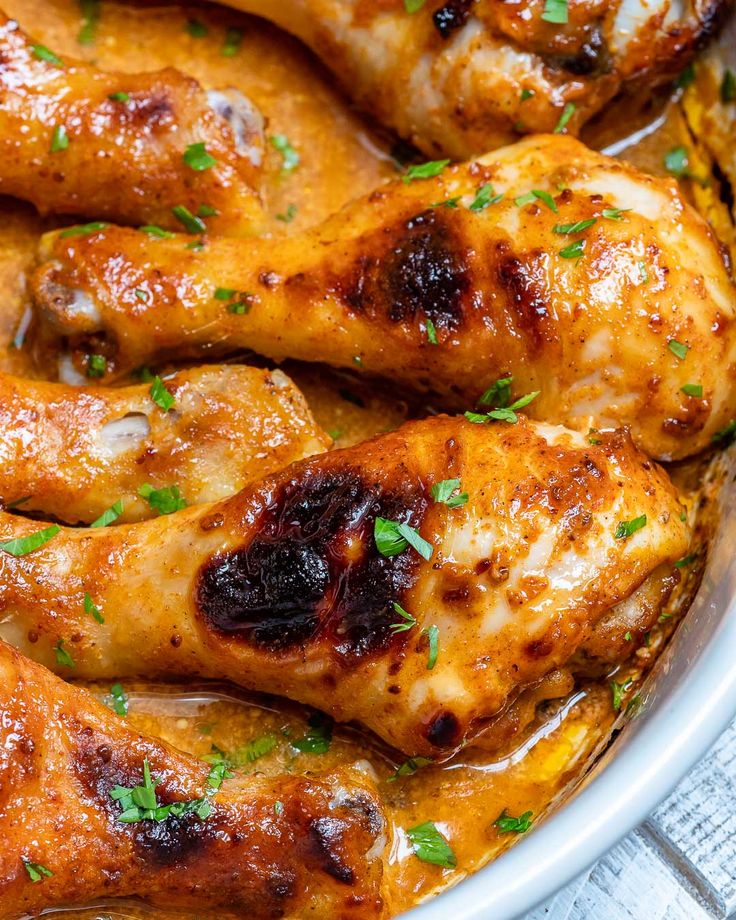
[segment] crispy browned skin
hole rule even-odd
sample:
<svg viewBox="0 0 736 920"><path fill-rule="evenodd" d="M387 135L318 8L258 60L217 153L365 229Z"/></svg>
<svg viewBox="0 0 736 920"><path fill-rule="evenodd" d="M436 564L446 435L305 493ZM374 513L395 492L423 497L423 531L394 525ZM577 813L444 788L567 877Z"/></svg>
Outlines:
<svg viewBox="0 0 736 920"><path fill-rule="evenodd" d="M348 769L322 776L239 777L226 780L218 793L206 795L209 765L133 731L85 691L70 686L0 642L0 919L10 920L51 907L79 905L101 898L132 896L164 908L217 909L218 916L265 920L286 915L363 920L382 915L380 888L385 827L380 804L357 771ZM136 787L143 782L143 759L148 761L159 805L208 798L212 812L204 819L192 813L159 821L120 822L121 805L109 795L115 786ZM40 864L54 874L33 883L23 863Z"/></svg>
<svg viewBox="0 0 736 920"><path fill-rule="evenodd" d="M713 233L672 182L645 175L626 164L594 153L572 138L548 136L531 139L423 181L392 183L353 203L317 228L290 239L246 241L210 240L202 253L187 249L188 237L159 241L134 231L114 229L82 237L47 236L33 288L47 337L55 344L63 336L80 368L90 350L104 349L111 377L161 356L210 354L246 346L276 359L288 356L357 369L438 394L446 404L469 407L496 378L513 374L517 392L542 391L529 410L535 417L581 429L629 425L638 444L658 459L679 458L703 449L736 411L736 291ZM235 315L214 295L217 287L233 288L235 299L247 297L250 312ZM471 209L480 189L504 198L481 209ZM523 199L532 189L547 195L557 213L541 198ZM590 219L594 224L571 234L563 229ZM688 383L703 386L700 397L682 391ZM574 244L581 244L580 259L563 255ZM672 341L686 348L685 359L672 352Z"/></svg>
<svg viewBox="0 0 736 920"><path fill-rule="evenodd" d="M343 721L358 720L408 754L447 755L475 734L522 691L566 664L593 636L597 621L623 601L639 607L635 594L666 578L673 562L685 554L689 537L677 496L665 474L642 454L623 432L599 433L596 445L577 432L533 422L478 424L445 416L408 424L375 440L299 462L224 502L133 525L90 531L63 530L42 548L18 558L0 550L4 575L0 588L0 635L51 668L85 677L182 674L217 677L312 704ZM429 561L409 546L391 557L380 554L373 535L376 517L410 524L432 545ZM459 479L468 502L456 508L432 500L431 486L447 478ZM0 515L0 540L37 532L39 523ZM648 523L626 539L615 536L619 524L645 515ZM73 671L55 661L54 647L62 640L74 659ZM85 611L85 591L102 610L105 624L96 623ZM645 608L636 625L638 637L656 617L657 609ZM391 624L403 624L396 602L417 621L408 629L396 632Z"/></svg>
<svg viewBox="0 0 736 920"><path fill-rule="evenodd" d="M473 156L512 141L521 133L553 130L567 103L575 107L567 129L577 130L623 88L640 93L677 75L733 5L731 0L692 0L679 5L671 0L568 0L566 23L545 21L545 0L429 0L415 13L408 13L403 0L225 0L230 6L263 16L296 35L313 48L361 106L431 155L443 153L459 159Z"/></svg>
<svg viewBox="0 0 736 920"><path fill-rule="evenodd" d="M262 129L260 116L243 96L235 91L207 92L195 81L172 68L157 72L137 74L105 73L88 64L64 56L60 63L39 59L31 39L0 11L0 192L31 201L42 213L74 214L138 225L154 224L175 229L182 229L171 208L182 205L195 215L203 204L215 209L218 215L206 218L207 228L216 233L238 235L253 232L260 225L262 209L256 187L262 150ZM205 142L207 152L218 161L215 166L198 172L182 159L189 145ZM68 140L67 148L54 150L54 132L63 129ZM124 100L109 98L120 92L128 95Z"/></svg>
<svg viewBox="0 0 736 920"><path fill-rule="evenodd" d="M235 494L245 484L327 448L330 440L317 426L301 393L284 373L242 366L218 366L182 371L165 379L164 384L175 402L167 412L151 398L152 383L120 388L83 388L0 375L0 503L15 504L23 511L39 511L71 523L92 522L115 503L122 502L123 510L118 522L146 519L155 513L137 492L146 483L156 490L176 485L187 504L210 502Z"/></svg>

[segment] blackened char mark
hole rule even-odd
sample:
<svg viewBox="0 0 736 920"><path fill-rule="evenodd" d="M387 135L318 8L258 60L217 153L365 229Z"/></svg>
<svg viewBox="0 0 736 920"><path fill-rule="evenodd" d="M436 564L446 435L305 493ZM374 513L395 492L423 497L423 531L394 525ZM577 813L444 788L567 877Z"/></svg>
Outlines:
<svg viewBox="0 0 736 920"><path fill-rule="evenodd" d="M426 729L425 735L428 741L435 747L441 750L456 747L461 741L461 726L456 716L451 712L444 710L436 713Z"/></svg>
<svg viewBox="0 0 736 920"><path fill-rule="evenodd" d="M447 39L456 31L464 26L469 16L473 0L449 0L433 14L433 24L443 39Z"/></svg>
<svg viewBox="0 0 736 920"><path fill-rule="evenodd" d="M547 65L555 69L560 69L577 76L599 77L611 72L613 64L608 45L599 25L592 27L588 38L574 53L545 55L545 61Z"/></svg>
<svg viewBox="0 0 736 920"><path fill-rule="evenodd" d="M393 241L391 248L376 255L364 255L356 263L354 275L344 287L344 299L355 311L378 317L387 316L393 323L409 323L422 314L431 320L437 329L455 330L462 325L465 301L470 290L470 271L463 242L451 225L452 217L447 210L429 209L402 223L395 233L387 234L383 232L368 243L368 248L383 248L386 236Z"/></svg>
<svg viewBox="0 0 736 920"><path fill-rule="evenodd" d="M209 627L225 635L236 636L273 653L295 648L319 637L327 639L339 658L353 659L388 647L392 640L390 625L396 618L392 605L413 582L418 555L410 550L387 559L378 553L373 535L376 516L419 525L427 503L422 487L408 475L389 491L350 467L325 469L316 466L300 477L284 481L259 519L258 533L242 548L212 557L199 571L195 592L196 608Z"/></svg>
<svg viewBox="0 0 736 920"><path fill-rule="evenodd" d="M535 265L541 254L531 253L523 260L513 253L508 242L499 242L496 246L496 275L499 285L505 294L508 306L515 325L528 341L532 353L537 353L542 347L544 343L554 338L551 327L549 306L541 281L535 274Z"/></svg>

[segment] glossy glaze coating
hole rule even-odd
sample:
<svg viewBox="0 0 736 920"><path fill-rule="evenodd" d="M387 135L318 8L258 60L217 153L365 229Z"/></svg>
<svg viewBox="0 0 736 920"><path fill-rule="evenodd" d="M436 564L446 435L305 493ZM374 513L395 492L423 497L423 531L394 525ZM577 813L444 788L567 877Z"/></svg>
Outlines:
<svg viewBox="0 0 736 920"><path fill-rule="evenodd" d="M156 490L176 485L187 504L210 502L232 495L247 483L327 448L329 440L316 424L301 393L284 373L235 365L183 370L163 380L174 404L167 411L151 397L152 382L120 388L79 387L35 381L0 374L0 501L24 512L37 511L71 523L91 523L119 500L124 507L118 523L151 517L155 513L137 492L146 483Z"/></svg>
<svg viewBox="0 0 736 920"><path fill-rule="evenodd" d="M68 675L94 678L176 674L218 677L315 705L342 721L358 720L407 754L446 757L507 707L522 692L583 653L603 615L642 589L646 596L636 625L624 610L619 628L644 634L657 616L647 578L665 579L671 565L687 551L688 531L675 490L661 470L637 451L623 432L601 433L596 442L561 428L523 421L477 425L461 419L441 417L413 423L361 445L301 462L222 503L184 511L141 524L88 531L63 530L42 548L19 558L2 552L0 635L40 661ZM374 535L376 517L411 525L429 544L429 560L409 546L389 557L379 552ZM457 478L470 499L456 508L434 501L430 487L447 478ZM3 515L0 537L5 540L38 531L38 523ZM627 538L615 537L620 524L645 515L647 524ZM86 591L104 614L104 624L95 623L83 609ZM54 648L63 639L75 666L56 663ZM400 632L391 626L408 622L393 605L398 603L415 622Z"/></svg>
<svg viewBox="0 0 736 920"><path fill-rule="evenodd" d="M292 0L273 4L272 0L226 0L230 6L268 18L304 40L339 77L349 95L368 112L431 155L443 153L461 160L513 141L519 134L553 130L568 103L576 107L568 126L575 131L624 88L642 92L677 75L732 5L731 0L688 0L682 4L667 0L572 0L564 5L564 22L547 22L545 0L430 0L409 14L403 0Z"/></svg>
<svg viewBox="0 0 736 920"><path fill-rule="evenodd" d="M527 140L467 165L448 168L437 178L385 185L311 230L286 240L233 241L209 239L201 252L188 249L188 237L160 241L134 231L113 228L82 237L46 236L33 290L48 340L65 336L80 367L92 347L103 347L112 377L158 357L204 354L247 346L272 358L295 357L382 375L404 386L436 393L444 403L469 407L499 377L513 374L518 392L542 391L529 410L534 417L579 428L630 425L636 443L658 459L680 458L704 449L736 411L736 291L717 240L674 183L642 174L626 164L590 151L571 137L545 136ZM245 314L232 314L215 295L217 287L231 288L249 304ZM496 202L473 210L480 188ZM701 385L702 396L686 395L682 386ZM595 222L574 233L568 228L583 220Z"/></svg>
<svg viewBox="0 0 736 920"><path fill-rule="evenodd" d="M172 68L150 73L105 72L34 42L0 10L0 192L28 200L41 211L115 220L124 223L183 228L171 209L182 205L195 215L203 204L218 213L206 219L212 232L240 235L254 231L261 223L261 204L256 188L262 156L262 119L249 101L237 91L213 89L207 93L195 80ZM197 171L183 160L189 145L205 143L207 153L218 162L210 168Z"/></svg>

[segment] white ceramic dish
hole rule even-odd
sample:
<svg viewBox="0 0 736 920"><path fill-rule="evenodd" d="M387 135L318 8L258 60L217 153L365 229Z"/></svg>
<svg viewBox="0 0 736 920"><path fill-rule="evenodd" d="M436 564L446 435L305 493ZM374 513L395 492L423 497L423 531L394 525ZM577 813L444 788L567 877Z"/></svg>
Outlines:
<svg viewBox="0 0 736 920"><path fill-rule="evenodd" d="M686 773L704 755L736 714L736 451L730 449L730 467L720 496L721 514L719 532L711 547L703 582L692 605L644 687L642 708L612 743L591 779L562 807L521 840L509 852L447 892L403 915L408 920L507 920L520 917L579 875L644 819L668 795Z"/></svg>

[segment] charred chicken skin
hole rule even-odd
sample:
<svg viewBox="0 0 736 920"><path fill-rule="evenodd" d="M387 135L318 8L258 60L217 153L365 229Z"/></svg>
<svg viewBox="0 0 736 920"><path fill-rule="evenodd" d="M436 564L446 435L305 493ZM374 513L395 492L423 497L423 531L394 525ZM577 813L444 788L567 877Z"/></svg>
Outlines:
<svg viewBox="0 0 736 920"><path fill-rule="evenodd" d="M223 502L132 525L92 530L47 529L29 552L27 538L45 525L6 514L0 516L0 636L35 659L67 675L93 678L181 674L221 678L317 706L341 721L358 720L408 755L448 756L512 704L518 696L599 643L595 626L604 619L608 633L605 650L621 639L614 625L619 607L619 631L643 635L659 613L651 599L672 584L672 564L687 551L688 531L676 493L665 474L634 447L626 432L600 432L594 439L559 427L530 422L512 412L516 423L438 417L413 423L361 445L302 461ZM67 649L71 660L60 665L55 649ZM620 660L631 652L629 640L616 652ZM88 615L87 594L102 617Z"/></svg>
<svg viewBox="0 0 736 920"><path fill-rule="evenodd" d="M576 130L624 88L642 90L677 76L731 4L731 0L694 0L677 5L671 0L573 0L556 6L541 0L430 0L409 13L403 0L240 0L226 0L230 6L265 17L298 36L320 56L360 106L431 155L443 153L461 160L513 141L520 133L552 131L569 106L568 129Z"/></svg>
<svg viewBox="0 0 736 920"><path fill-rule="evenodd" d="M171 68L149 74L104 73L91 65L62 56L28 38L14 21L0 12L0 192L28 200L41 211L113 220L124 223L183 229L183 221L205 225L199 215L205 207L207 228L216 233L239 235L255 231L261 223L261 202L255 189L262 153L262 127L260 115L240 93L230 90L206 92L196 81Z"/></svg>
<svg viewBox="0 0 736 920"><path fill-rule="evenodd" d="M327 448L330 440L318 428L301 393L284 373L241 366L211 367L180 372L165 379L122 388L82 388L0 375L0 500L6 506L42 513L73 523L92 523L108 512L118 523L143 519L156 513L141 492L176 489L179 503L195 504L214 501L234 494L247 483Z"/></svg>
<svg viewBox="0 0 736 920"><path fill-rule="evenodd" d="M225 778L219 789L209 765L181 753L159 741L139 735L85 691L72 687L0 642L0 840L0 919L15 920L53 907L81 905L102 898L133 896L168 909L217 910L217 916L266 920L280 915L328 917L344 920L379 917L382 913L380 888L385 830L380 804L357 770L346 769L328 775ZM134 790L141 798L129 804L119 791Z"/></svg>
<svg viewBox="0 0 736 920"><path fill-rule="evenodd" d="M60 339L81 368L93 349L104 349L110 378L163 356L212 354L247 347L277 360L287 356L348 367L434 393L447 405L470 407L497 378L512 375L519 391L542 391L528 410L535 417L576 428L629 426L638 445L659 459L675 459L700 451L729 423L736 407L736 291L719 245L708 225L686 202L675 182L645 175L626 164L591 151L570 137L545 136L530 139L465 165L449 167L436 176L392 183L353 203L321 225L293 238L245 241L209 239L203 251L191 251L188 237L160 240L132 230L111 228L83 236L47 235L33 286L45 336L54 348ZM245 308L236 314L220 299L222 291Z"/></svg>

